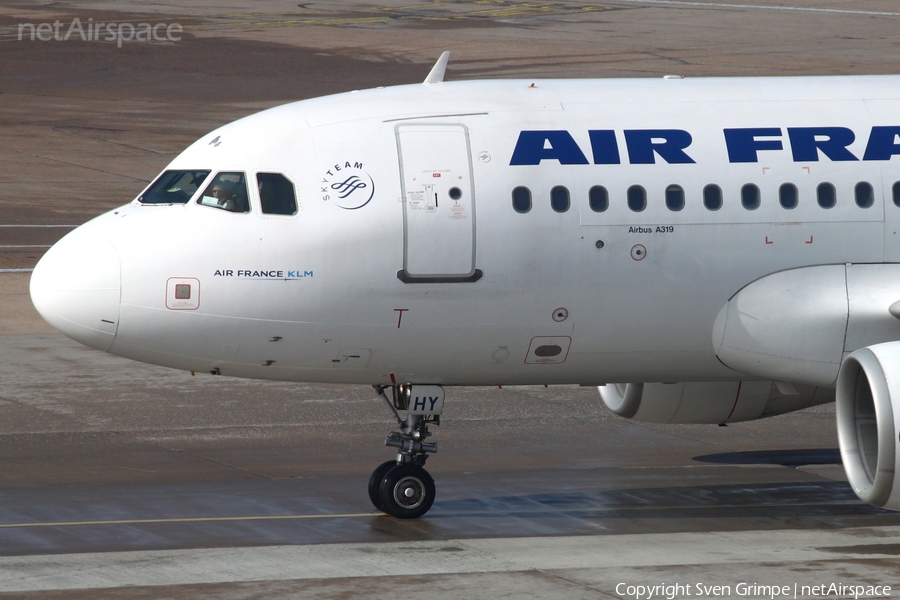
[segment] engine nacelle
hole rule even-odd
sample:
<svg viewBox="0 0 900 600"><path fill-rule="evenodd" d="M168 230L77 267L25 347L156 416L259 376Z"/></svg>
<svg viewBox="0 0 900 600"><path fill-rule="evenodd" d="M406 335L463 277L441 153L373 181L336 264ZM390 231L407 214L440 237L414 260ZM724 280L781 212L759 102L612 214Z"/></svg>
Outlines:
<svg viewBox="0 0 900 600"><path fill-rule="evenodd" d="M836 390L836 408L838 435L843 465L850 484L857 496L869 504L893 510L900 510L900 478L897 471L900 466L900 441L897 436L900 429L900 342L890 342L875 345L855 351L844 360L839 373Z"/></svg>
<svg viewBox="0 0 900 600"><path fill-rule="evenodd" d="M782 414L834 401L834 389L767 381L743 381L737 382L642 383L610 384L598 387L602 400L611 411L620 416L646 422L682 424L717 424L746 421Z"/></svg>
<svg viewBox="0 0 900 600"><path fill-rule="evenodd" d="M892 308L898 299L897 283L900 279L900 264L851 264L806 267L770 274L748 285L733 296L722 309L713 327L713 347L719 360L731 369L761 379L798 382L810 385L833 387L844 357L857 349L900 339L900 321L895 314L897 307Z"/></svg>

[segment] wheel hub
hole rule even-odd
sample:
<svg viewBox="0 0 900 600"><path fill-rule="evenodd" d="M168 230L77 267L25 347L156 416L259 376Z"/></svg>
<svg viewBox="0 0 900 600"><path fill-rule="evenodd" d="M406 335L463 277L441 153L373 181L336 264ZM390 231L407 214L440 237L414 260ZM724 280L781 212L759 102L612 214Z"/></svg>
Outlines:
<svg viewBox="0 0 900 600"><path fill-rule="evenodd" d="M394 496L397 503L405 508L410 509L418 507L423 501L425 497L424 485L418 478L412 477L406 477L398 482L395 487Z"/></svg>

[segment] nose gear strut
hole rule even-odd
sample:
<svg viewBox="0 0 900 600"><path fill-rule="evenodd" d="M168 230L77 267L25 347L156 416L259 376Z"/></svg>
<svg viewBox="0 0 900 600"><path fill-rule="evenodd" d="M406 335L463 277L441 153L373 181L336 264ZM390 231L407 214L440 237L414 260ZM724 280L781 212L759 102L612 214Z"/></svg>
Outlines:
<svg viewBox="0 0 900 600"><path fill-rule="evenodd" d="M439 426L445 393L440 386L417 385L414 392L412 385L401 384L392 386L378 385L373 386L377 394L385 403L395 418L401 431L392 431L385 440L385 446L397 448L396 460L385 462L375 469L370 478L368 489L370 499L376 508L398 518L417 518L425 514L433 504L435 493L434 481L423 467L429 455L438 452L437 443L428 443L423 440L431 436L429 425ZM390 400L385 392L389 387L392 393ZM406 411L406 419L402 418L399 411Z"/></svg>

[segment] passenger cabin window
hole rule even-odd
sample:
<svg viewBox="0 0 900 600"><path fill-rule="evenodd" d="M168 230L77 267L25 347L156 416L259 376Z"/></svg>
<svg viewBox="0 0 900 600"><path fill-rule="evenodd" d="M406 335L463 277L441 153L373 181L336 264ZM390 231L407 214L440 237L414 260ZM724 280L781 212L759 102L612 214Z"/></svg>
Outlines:
<svg viewBox="0 0 900 600"><path fill-rule="evenodd" d="M646 209L647 203L646 196L646 192L644 188L637 185L635 185L628 188L627 193L627 204L630 210L636 212L640 212Z"/></svg>
<svg viewBox="0 0 900 600"><path fill-rule="evenodd" d="M794 184L786 183L779 187L779 201L782 207L786 209L795 209L798 205L798 189Z"/></svg>
<svg viewBox="0 0 900 600"><path fill-rule="evenodd" d="M892 190L892 196L893 202L895 206L900 207L900 181L893 183Z"/></svg>
<svg viewBox="0 0 900 600"><path fill-rule="evenodd" d="M757 185L751 184L745 184L741 189L741 202L743 207L748 210L754 210L760 207L760 191Z"/></svg>
<svg viewBox="0 0 900 600"><path fill-rule="evenodd" d="M860 182L855 187L855 199L858 206L862 208L870 208L874 203L874 190L872 185L867 182Z"/></svg>
<svg viewBox="0 0 900 600"><path fill-rule="evenodd" d="M281 173L256 173L262 213L278 215L293 215L297 213L297 204L294 184Z"/></svg>
<svg viewBox="0 0 900 600"><path fill-rule="evenodd" d="M836 204L836 191L833 184L826 182L818 185L817 188L817 201L820 207L828 209L833 208Z"/></svg>
<svg viewBox="0 0 900 600"><path fill-rule="evenodd" d="M551 206L554 211L558 213L563 213L569 210L570 206L570 195L568 189L563 186L556 186L551 189Z"/></svg>
<svg viewBox="0 0 900 600"><path fill-rule="evenodd" d="M607 210L609 205L609 200L607 188L597 185L590 188L589 193L589 205L592 211L597 212L603 212ZM897 186L900 186L900 182L898 182Z"/></svg>
<svg viewBox="0 0 900 600"><path fill-rule="evenodd" d="M145 192L138 197L139 202L145 204L186 204L209 175L210 170L186 170L180 171L170 170L164 172L149 186Z"/></svg>
<svg viewBox="0 0 900 600"><path fill-rule="evenodd" d="M665 191L665 200L667 208L672 211L681 211L685 205L685 197L683 188L677 185L669 185Z"/></svg>
<svg viewBox="0 0 900 600"><path fill-rule="evenodd" d="M512 189L512 205L515 211L521 214L528 213L532 207L532 199L530 190L526 187L520 186Z"/></svg>
<svg viewBox="0 0 900 600"><path fill-rule="evenodd" d="M216 175L196 203L225 210L231 212L250 212L244 173L238 172L221 172Z"/></svg>
<svg viewBox="0 0 900 600"><path fill-rule="evenodd" d="M708 210L715 211L721 209L723 204L722 191L720 187L713 184L709 184L703 188L703 199L704 205Z"/></svg>

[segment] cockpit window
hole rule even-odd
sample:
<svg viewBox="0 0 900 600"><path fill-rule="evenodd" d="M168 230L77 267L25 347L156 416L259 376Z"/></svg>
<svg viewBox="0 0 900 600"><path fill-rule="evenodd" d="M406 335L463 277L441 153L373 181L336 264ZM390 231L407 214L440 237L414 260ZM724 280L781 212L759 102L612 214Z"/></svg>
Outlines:
<svg viewBox="0 0 900 600"><path fill-rule="evenodd" d="M186 204L209 174L210 170L192 170L178 171L172 170L163 172L147 189L143 194L138 197L139 202L145 204Z"/></svg>
<svg viewBox="0 0 900 600"><path fill-rule="evenodd" d="M297 205L294 184L281 173L257 173L257 179L262 211L264 214L287 215L293 215L297 213Z"/></svg>
<svg viewBox="0 0 900 600"><path fill-rule="evenodd" d="M244 173L238 172L221 172L216 175L198 200L198 204L214 207L232 212L250 212Z"/></svg>

